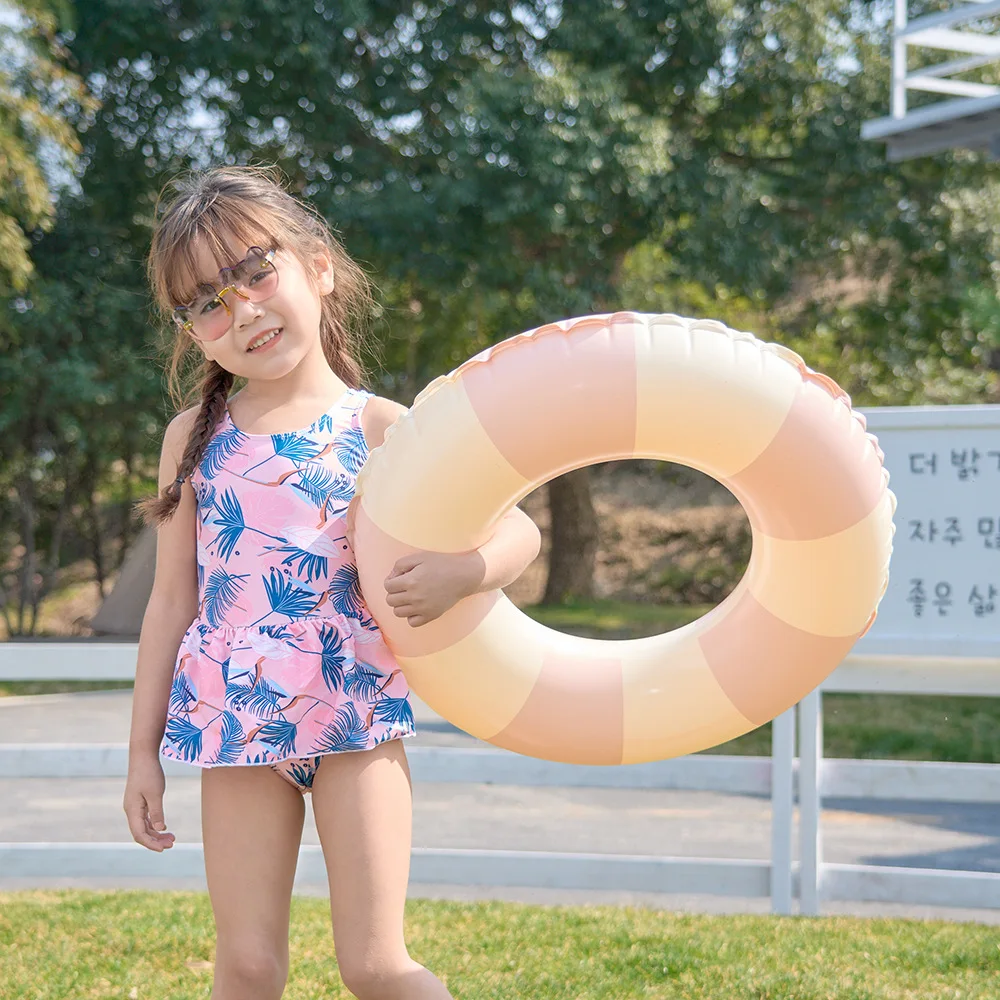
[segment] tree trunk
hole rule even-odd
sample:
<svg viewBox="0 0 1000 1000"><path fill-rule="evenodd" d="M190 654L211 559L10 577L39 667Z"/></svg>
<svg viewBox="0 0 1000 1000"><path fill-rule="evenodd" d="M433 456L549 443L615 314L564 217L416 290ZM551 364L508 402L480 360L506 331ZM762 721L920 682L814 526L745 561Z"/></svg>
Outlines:
<svg viewBox="0 0 1000 1000"><path fill-rule="evenodd" d="M52 532L48 551L44 562L41 567L40 579L32 593L30 626L28 634L35 635L41 601L54 589L60 564L60 553L62 541L68 519L74 487L71 463L67 460L64 466L64 486Z"/></svg>
<svg viewBox="0 0 1000 1000"><path fill-rule="evenodd" d="M124 461L125 467L123 506L121 513L119 533L120 543L114 562L113 570L120 571L132 541L132 525L135 514L133 507L133 456L135 452L130 439L127 443L127 456Z"/></svg>
<svg viewBox="0 0 1000 1000"><path fill-rule="evenodd" d="M97 494L97 462L93 455L87 454L84 459L81 487L81 497L86 513L86 522L96 582L101 599L105 597L106 572L104 554L105 543Z"/></svg>
<svg viewBox="0 0 1000 1000"><path fill-rule="evenodd" d="M20 479L18 491L18 500L21 516L21 542L24 550L20 569L17 608L16 635L25 635L26 617L34 584L36 558L35 545L35 524L34 485L28 468Z"/></svg>
<svg viewBox="0 0 1000 1000"><path fill-rule="evenodd" d="M597 522L590 487L589 468L582 468L568 473L550 482L547 487L551 524L551 548L549 556L548 578L542 603L548 605L565 603L570 600L591 600L594 596L594 575L598 537Z"/></svg>

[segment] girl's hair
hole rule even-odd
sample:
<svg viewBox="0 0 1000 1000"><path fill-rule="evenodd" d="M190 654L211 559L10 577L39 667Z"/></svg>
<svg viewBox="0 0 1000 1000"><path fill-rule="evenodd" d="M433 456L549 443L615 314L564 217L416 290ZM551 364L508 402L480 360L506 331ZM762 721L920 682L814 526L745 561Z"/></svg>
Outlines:
<svg viewBox="0 0 1000 1000"><path fill-rule="evenodd" d="M313 282L312 256L325 249L331 257L335 276L335 290L321 298L320 332L325 356L333 371L351 388L360 388L365 374L359 359L374 304L372 287L366 274L349 256L317 210L288 193L278 168L263 166L226 166L182 174L168 183L175 195L160 212L164 193L157 200L147 272L155 303L170 329L168 388L178 411L201 401L174 483L136 504L146 523L157 524L170 519L180 500L182 483L197 466L216 427L223 418L235 376L213 361L201 357L193 340L171 320L173 307L193 299L199 281L193 244L196 239L206 242L221 268L231 262L226 239L242 241L246 246L286 249L296 256Z"/></svg>

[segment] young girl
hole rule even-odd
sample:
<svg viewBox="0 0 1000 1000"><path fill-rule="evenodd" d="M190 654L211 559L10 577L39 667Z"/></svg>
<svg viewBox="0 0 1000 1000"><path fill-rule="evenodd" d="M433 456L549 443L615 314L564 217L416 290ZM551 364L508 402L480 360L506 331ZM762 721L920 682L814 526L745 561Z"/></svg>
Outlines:
<svg viewBox="0 0 1000 1000"><path fill-rule="evenodd" d="M406 683L360 593L347 517L358 470L404 408L363 389L355 324L371 309L370 285L317 213L295 198L266 169L225 167L175 180L175 195L157 219L149 259L150 281L160 308L174 319L175 339L170 371L173 394L189 353L200 363L197 403L174 416L164 434L159 473L160 494L143 502L143 514L159 526L155 578L139 641L124 808L134 840L156 852L173 846L163 815L164 776L159 755L201 766L204 859L217 936L213 1000L262 1000L281 997L287 976L290 899L303 822L305 794L310 792L328 874L335 949L342 981L361 1000L449 998L445 985L407 955L402 924L411 845L411 786L402 739L415 733ZM464 596L512 583L538 552L539 532L525 514L515 508L479 550L460 554L430 553L397 566L385 581L388 604L414 628L435 619Z"/></svg>

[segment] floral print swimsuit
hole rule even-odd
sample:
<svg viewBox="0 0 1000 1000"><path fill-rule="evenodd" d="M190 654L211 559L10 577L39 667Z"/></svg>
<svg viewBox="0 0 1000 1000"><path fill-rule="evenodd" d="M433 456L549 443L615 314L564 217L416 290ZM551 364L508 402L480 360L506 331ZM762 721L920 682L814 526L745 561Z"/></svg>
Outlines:
<svg viewBox="0 0 1000 1000"><path fill-rule="evenodd" d="M368 454L359 416L371 393L351 388L307 429L283 434L248 434L235 427L227 410L191 479L197 499L198 614L182 639L175 664L161 755L204 767L231 765L269 765L305 794L324 754L369 749L387 740L415 735L407 683L362 598L353 552L345 536L347 507L355 492L356 477Z"/></svg>

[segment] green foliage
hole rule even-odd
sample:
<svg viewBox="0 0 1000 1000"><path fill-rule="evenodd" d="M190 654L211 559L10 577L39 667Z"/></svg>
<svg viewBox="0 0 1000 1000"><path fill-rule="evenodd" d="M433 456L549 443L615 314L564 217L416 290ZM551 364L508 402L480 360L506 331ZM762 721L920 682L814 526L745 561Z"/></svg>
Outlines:
<svg viewBox="0 0 1000 1000"><path fill-rule="evenodd" d="M0 595L9 634L32 633L40 601L53 586L71 524L79 531L100 531L94 512L106 483L113 478L116 498L126 503L124 522L115 528L125 541L130 532L127 507L134 479L145 456L157 449L161 396L160 377L151 362L146 321L148 298L133 264L105 228L88 219L87 205L66 199L53 232L35 250L36 273L28 293L0 315L0 334L5 348L0 356L0 507Z"/></svg>
<svg viewBox="0 0 1000 1000"><path fill-rule="evenodd" d="M67 170L81 149L72 121L82 111L95 106L81 79L66 66L67 55L57 31L69 29L74 11L69 0L19 0L12 11L8 3L0 3L0 146L0 294L24 290L32 270L28 231L51 228L55 212L50 176L57 167ZM42 164L48 161L48 177Z"/></svg>
<svg viewBox="0 0 1000 1000"><path fill-rule="evenodd" d="M78 0L66 7L62 36L39 0L23 6L34 58L26 64L24 92L59 94L61 103L44 105L52 136L80 146L78 190L66 191L56 227L31 248L38 274L1 313L0 336L14 345L2 377L13 402L0 404L0 424L17 429L20 451L3 465L7 526L0 542L0 563L18 568L19 481L38 476L39 546L81 464L71 434L92 442L91 481L111 483L116 460L148 475L163 419L144 329L148 314L141 274L156 196L166 178L192 164L274 160L331 221L383 290L381 391L408 402L426 382L498 339L558 317L630 307L711 316L793 346L812 365L838 378L860 403L957 402L985 399L998 388L982 301L994 290L1000 214L996 168L965 152L888 165L881 146L860 140L861 122L887 113L889 69L883 2L834 0L655 0L639 6L608 0L436 3L315 0ZM39 226L46 212L22 116L0 120L0 152L12 134L17 188L35 199L0 208ZM77 76L96 100L86 103Z"/></svg>

